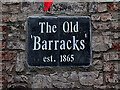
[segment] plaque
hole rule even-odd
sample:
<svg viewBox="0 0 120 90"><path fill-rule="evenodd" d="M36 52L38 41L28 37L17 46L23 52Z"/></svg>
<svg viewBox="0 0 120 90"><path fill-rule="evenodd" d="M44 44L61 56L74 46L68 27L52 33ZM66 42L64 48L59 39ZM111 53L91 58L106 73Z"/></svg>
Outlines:
<svg viewBox="0 0 120 90"><path fill-rule="evenodd" d="M89 17L71 16L68 16L64 17L29 17L27 21L27 44L27 62L29 66L89 66L91 61L91 32L90 19Z"/></svg>

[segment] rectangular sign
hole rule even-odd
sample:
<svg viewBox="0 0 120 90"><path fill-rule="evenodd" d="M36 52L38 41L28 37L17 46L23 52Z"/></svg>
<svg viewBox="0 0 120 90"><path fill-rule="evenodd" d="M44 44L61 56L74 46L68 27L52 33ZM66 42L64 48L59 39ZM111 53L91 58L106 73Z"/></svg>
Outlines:
<svg viewBox="0 0 120 90"><path fill-rule="evenodd" d="M90 42L91 38L90 19L89 17L71 16L67 17L29 17L27 22L28 27L27 44L27 61L28 65L33 66L88 66L90 65L91 57L91 46Z"/></svg>

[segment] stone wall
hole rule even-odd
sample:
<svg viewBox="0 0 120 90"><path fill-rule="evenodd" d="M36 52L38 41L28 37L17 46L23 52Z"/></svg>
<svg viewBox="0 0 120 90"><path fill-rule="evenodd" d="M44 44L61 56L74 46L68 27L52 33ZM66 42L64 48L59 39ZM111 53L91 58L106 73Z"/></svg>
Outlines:
<svg viewBox="0 0 120 90"><path fill-rule="evenodd" d="M66 88L81 89L90 90L98 88L101 89L113 88L120 89L120 49L113 48L113 42L116 43L120 43L120 3L118 2L106 2L102 3L94 2L53 2L53 3L49 10L45 12L43 9L43 2L16 2L18 3L10 2L2 2L0 7L0 11L2 11L0 14L0 19L2 23L0 25L0 51L0 69L2 72L0 76L0 88L13 88L17 87L26 88ZM26 39L27 35L26 22L28 16L90 16L91 18L92 42L92 64L88 67L41 67L37 68L29 67L26 63ZM112 6L109 5L114 5Z"/></svg>

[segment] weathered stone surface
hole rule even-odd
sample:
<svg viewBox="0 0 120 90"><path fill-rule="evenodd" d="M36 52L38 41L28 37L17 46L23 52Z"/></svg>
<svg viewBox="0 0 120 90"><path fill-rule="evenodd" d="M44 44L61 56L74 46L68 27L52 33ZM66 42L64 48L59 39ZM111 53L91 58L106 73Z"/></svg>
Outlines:
<svg viewBox="0 0 120 90"><path fill-rule="evenodd" d="M34 12L33 11L33 3L31 2L32 3L28 2L22 2L21 8L21 12L25 14L30 13Z"/></svg>
<svg viewBox="0 0 120 90"><path fill-rule="evenodd" d="M106 14L101 14L101 18L100 16L101 20L101 21L105 21L112 20L112 14L108 13L104 13Z"/></svg>
<svg viewBox="0 0 120 90"><path fill-rule="evenodd" d="M20 40L25 40L26 38L26 32L24 32L20 34Z"/></svg>
<svg viewBox="0 0 120 90"><path fill-rule="evenodd" d="M115 39L116 39L120 38L120 32L116 32L118 33L114 33L113 35Z"/></svg>
<svg viewBox="0 0 120 90"><path fill-rule="evenodd" d="M93 51L98 51L98 52L102 51L106 51L110 48L108 44L107 44L105 40L107 40L107 38L103 36L93 36L92 39L92 47ZM110 40L110 39L109 38L109 40Z"/></svg>
<svg viewBox="0 0 120 90"><path fill-rule="evenodd" d="M34 13L39 13L44 11L43 8L44 10L43 6L44 7L42 2L36 2L34 3L33 4L33 9Z"/></svg>
<svg viewBox="0 0 120 90"><path fill-rule="evenodd" d="M97 12L98 8L98 6L97 2L91 2L89 5L89 12Z"/></svg>
<svg viewBox="0 0 120 90"><path fill-rule="evenodd" d="M98 54L93 54L93 58L101 58L102 56L102 54L100 53Z"/></svg>
<svg viewBox="0 0 120 90"><path fill-rule="evenodd" d="M20 72L24 71L25 67L24 65L25 59L25 53L23 52L19 52L21 53L17 54L17 59L16 68L16 72Z"/></svg>
<svg viewBox="0 0 120 90"><path fill-rule="evenodd" d="M22 31L24 32L17 32L17 28L16 31L12 32L8 34L8 40L12 40L10 41L14 40L12 41L19 40L25 40L26 36L26 32Z"/></svg>
<svg viewBox="0 0 120 90"><path fill-rule="evenodd" d="M94 88L99 89L106 89L107 86L106 85L100 86L102 85L94 85Z"/></svg>
<svg viewBox="0 0 120 90"><path fill-rule="evenodd" d="M10 74L8 75L7 73L6 78L7 82L10 83L14 83L14 75Z"/></svg>
<svg viewBox="0 0 120 90"><path fill-rule="evenodd" d="M32 88L53 88L52 85L52 79L48 76L38 74L34 76L32 80Z"/></svg>
<svg viewBox="0 0 120 90"><path fill-rule="evenodd" d="M103 22L105 23L101 22L93 22L92 24L95 29L100 30L106 30L110 29L111 24L108 22Z"/></svg>
<svg viewBox="0 0 120 90"><path fill-rule="evenodd" d="M0 50L5 49L6 46L6 42L4 41L0 41Z"/></svg>
<svg viewBox="0 0 120 90"><path fill-rule="evenodd" d="M18 15L16 14L11 15L9 14L5 14L7 15L2 15L2 21L5 22L11 22L9 21L13 22L17 21L17 19Z"/></svg>
<svg viewBox="0 0 120 90"><path fill-rule="evenodd" d="M69 76L68 72L64 72L63 75L64 78L67 78Z"/></svg>
<svg viewBox="0 0 120 90"><path fill-rule="evenodd" d="M100 15L98 14L92 14L91 17L92 21L93 20L99 21L100 19Z"/></svg>
<svg viewBox="0 0 120 90"><path fill-rule="evenodd" d="M98 21L102 20L100 21L109 21L114 20L114 16L110 13L105 13L103 14L92 14L91 17L92 20Z"/></svg>
<svg viewBox="0 0 120 90"><path fill-rule="evenodd" d="M18 5L10 5L9 8L9 12L13 14L21 12L20 11L20 4L16 4Z"/></svg>
<svg viewBox="0 0 120 90"><path fill-rule="evenodd" d="M104 53L103 57L104 55L104 60L108 61L115 60L120 60L120 53L118 52L110 52L108 53Z"/></svg>
<svg viewBox="0 0 120 90"><path fill-rule="evenodd" d="M95 83L102 84L103 83L103 79L102 81L103 77L101 73L100 77L97 76L99 76L99 72L97 71L93 71L95 72L79 72L79 80L82 85L94 85Z"/></svg>
<svg viewBox="0 0 120 90"><path fill-rule="evenodd" d="M50 74L50 76L53 81L66 82L67 82L67 79L62 76L61 74L55 73L54 74Z"/></svg>
<svg viewBox="0 0 120 90"><path fill-rule="evenodd" d="M103 12L107 11L107 4L98 4L98 12Z"/></svg>
<svg viewBox="0 0 120 90"><path fill-rule="evenodd" d="M5 63L5 69L7 73L11 73L14 69L15 63L7 63L9 62Z"/></svg>
<svg viewBox="0 0 120 90"><path fill-rule="evenodd" d="M5 68L5 63L0 62L0 72L2 72Z"/></svg>
<svg viewBox="0 0 120 90"><path fill-rule="evenodd" d="M8 34L8 40L19 40L20 38L20 32L15 32Z"/></svg>
<svg viewBox="0 0 120 90"><path fill-rule="evenodd" d="M10 22L17 22L18 18L18 14L12 14L9 19Z"/></svg>
<svg viewBox="0 0 120 90"><path fill-rule="evenodd" d="M53 3L51 10L51 13L54 14L68 14L72 15L76 13L78 13L85 14L87 11L87 3L71 3L63 2L61 3Z"/></svg>
<svg viewBox="0 0 120 90"><path fill-rule="evenodd" d="M73 81L78 81L79 80L78 75L76 71L75 71L71 72L71 73L69 78Z"/></svg>
<svg viewBox="0 0 120 90"><path fill-rule="evenodd" d="M66 80L68 79L65 79L69 76L66 74L64 78L64 75L62 76L61 74L55 73L54 74L50 74L50 78L51 76L53 86L59 88L73 88L74 86L74 82L70 82ZM63 73L65 74L67 72Z"/></svg>
<svg viewBox="0 0 120 90"><path fill-rule="evenodd" d="M27 15L22 13L20 14L19 15L17 18L18 21L26 21L27 19Z"/></svg>
<svg viewBox="0 0 120 90"><path fill-rule="evenodd" d="M27 77L23 75L19 75L15 77L15 82L28 83L28 77Z"/></svg>
<svg viewBox="0 0 120 90"><path fill-rule="evenodd" d="M53 86L57 88L73 88L74 86L74 82L70 83L57 82L55 82L54 84L53 82Z"/></svg>
<svg viewBox="0 0 120 90"><path fill-rule="evenodd" d="M119 81L118 74L108 73L109 74L105 74L105 78L106 82L111 83L118 83Z"/></svg>
<svg viewBox="0 0 120 90"><path fill-rule="evenodd" d="M118 22L114 22L116 21L112 22L111 23L111 27L114 29L118 29L120 27L120 23Z"/></svg>
<svg viewBox="0 0 120 90"><path fill-rule="evenodd" d="M0 60L16 60L16 55L17 55L15 51L1 51L0 54Z"/></svg>
<svg viewBox="0 0 120 90"><path fill-rule="evenodd" d="M7 48L8 47L10 49L20 49L25 50L25 43L21 41L9 41L8 44Z"/></svg>
<svg viewBox="0 0 120 90"><path fill-rule="evenodd" d="M119 72L120 70L120 63L118 62L114 64L114 70L115 72Z"/></svg>
<svg viewBox="0 0 120 90"><path fill-rule="evenodd" d="M0 5L0 11L5 12L9 12L8 8L10 8L6 5Z"/></svg>
<svg viewBox="0 0 120 90"><path fill-rule="evenodd" d="M95 60L93 63L95 69L100 70L102 69L103 65L102 61L100 60Z"/></svg>
<svg viewBox="0 0 120 90"><path fill-rule="evenodd" d="M103 73L100 73L98 78L96 80L95 78L94 85L102 85L103 83Z"/></svg>
<svg viewBox="0 0 120 90"><path fill-rule="evenodd" d="M114 62L104 62L104 69L102 70L106 71L110 71L114 70L113 63Z"/></svg>
<svg viewBox="0 0 120 90"><path fill-rule="evenodd" d="M7 39L7 35L6 32L0 32L0 41L5 40Z"/></svg>

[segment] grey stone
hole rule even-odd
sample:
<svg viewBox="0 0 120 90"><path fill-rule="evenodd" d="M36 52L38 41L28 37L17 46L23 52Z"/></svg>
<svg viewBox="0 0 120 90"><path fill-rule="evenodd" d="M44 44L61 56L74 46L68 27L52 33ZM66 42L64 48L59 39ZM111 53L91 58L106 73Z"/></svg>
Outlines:
<svg viewBox="0 0 120 90"><path fill-rule="evenodd" d="M106 74L105 75L105 81L108 83L118 83L119 81L119 74L108 73Z"/></svg>
<svg viewBox="0 0 120 90"><path fill-rule="evenodd" d="M21 12L24 14L33 13L33 2L29 3L31 2L22 2L21 7Z"/></svg>
<svg viewBox="0 0 120 90"><path fill-rule="evenodd" d="M102 23L104 22L93 22L92 24L94 28L94 29L99 30L109 30L111 27L111 23L107 22Z"/></svg>
<svg viewBox="0 0 120 90"><path fill-rule="evenodd" d="M57 88L73 88L74 86L74 82L70 83L57 82L55 82L54 84L53 82L53 86Z"/></svg>
<svg viewBox="0 0 120 90"><path fill-rule="evenodd" d="M24 75L19 75L15 77L15 82L29 83L28 82L28 77Z"/></svg>
<svg viewBox="0 0 120 90"><path fill-rule="evenodd" d="M12 32L14 33L9 33L8 36L8 40L19 40L20 38L20 32Z"/></svg>
<svg viewBox="0 0 120 90"><path fill-rule="evenodd" d="M98 4L98 12L106 12L107 10L107 4L106 3L104 4Z"/></svg>
<svg viewBox="0 0 120 90"><path fill-rule="evenodd" d="M53 88L52 85L52 79L48 76L43 75L39 74L38 74L34 76L32 80L32 88Z"/></svg>
<svg viewBox="0 0 120 90"><path fill-rule="evenodd" d="M89 12L97 12L98 6L97 2L91 2L89 5Z"/></svg>
<svg viewBox="0 0 120 90"><path fill-rule="evenodd" d="M54 81L67 82L67 79L62 76L61 74L55 73L54 74L50 74L51 79Z"/></svg>
<svg viewBox="0 0 120 90"><path fill-rule="evenodd" d="M24 71L25 67L24 65L25 59L25 53L23 52L21 52L17 54L17 59L16 68L16 72L20 72Z"/></svg>
<svg viewBox="0 0 120 90"><path fill-rule="evenodd" d="M93 71L95 72L79 72L79 80L82 85L91 85L89 86L94 85L95 81L95 80L98 76L99 72L97 71Z"/></svg>
<svg viewBox="0 0 120 90"><path fill-rule="evenodd" d="M8 46L6 46L10 49L20 49L25 50L25 42L21 41L17 40L19 41L10 41L8 42Z"/></svg>
<svg viewBox="0 0 120 90"><path fill-rule="evenodd" d="M93 63L93 64L95 68L95 69L100 70L102 69L103 65L102 61L100 60L95 60Z"/></svg>
<svg viewBox="0 0 120 90"><path fill-rule="evenodd" d="M78 75L76 71L72 71L74 72L71 72L70 79L73 81L78 81L79 80Z"/></svg>
<svg viewBox="0 0 120 90"><path fill-rule="evenodd" d="M100 19L100 15L98 14L93 14L91 17L92 21L93 20L99 21Z"/></svg>
<svg viewBox="0 0 120 90"><path fill-rule="evenodd" d="M94 53L93 58L101 58L102 56L102 54L100 53L99 54L95 54Z"/></svg>
<svg viewBox="0 0 120 90"><path fill-rule="evenodd" d="M63 75L64 78L67 78L69 76L68 72L64 72Z"/></svg>
<svg viewBox="0 0 120 90"><path fill-rule="evenodd" d="M118 60L119 62L120 58L120 53L118 52L108 52L110 53L105 53L103 54L105 62L106 61Z"/></svg>
<svg viewBox="0 0 120 90"><path fill-rule="evenodd" d="M113 64L113 62L104 62L104 67L103 71L112 71L114 69Z"/></svg>
<svg viewBox="0 0 120 90"><path fill-rule="evenodd" d="M100 73L98 79L97 77L94 81L94 85L102 85L103 83L103 73Z"/></svg>
<svg viewBox="0 0 120 90"><path fill-rule="evenodd" d="M87 11L87 3L71 3L63 2L61 3L53 3L51 10L51 13L54 14L73 14L78 13L85 14Z"/></svg>
<svg viewBox="0 0 120 90"><path fill-rule="evenodd" d="M108 44L106 43L105 38L106 37L100 36L93 36L92 39L92 47L93 51L97 51L98 52L102 51L106 51L110 48Z"/></svg>

